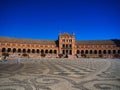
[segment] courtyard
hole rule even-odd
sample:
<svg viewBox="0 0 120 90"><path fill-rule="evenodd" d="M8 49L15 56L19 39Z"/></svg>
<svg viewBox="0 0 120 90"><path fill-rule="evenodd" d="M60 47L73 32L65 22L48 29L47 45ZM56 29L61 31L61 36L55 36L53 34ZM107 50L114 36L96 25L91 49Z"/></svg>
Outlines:
<svg viewBox="0 0 120 90"><path fill-rule="evenodd" d="M92 58L88 59L84 58L75 59L61 58L55 58L51 59L47 58L39 59L33 59L23 58L25 59L21 59L21 63L19 64L17 64L17 59L9 59L5 62L4 63L0 62L0 90L120 90L120 59L99 59Z"/></svg>

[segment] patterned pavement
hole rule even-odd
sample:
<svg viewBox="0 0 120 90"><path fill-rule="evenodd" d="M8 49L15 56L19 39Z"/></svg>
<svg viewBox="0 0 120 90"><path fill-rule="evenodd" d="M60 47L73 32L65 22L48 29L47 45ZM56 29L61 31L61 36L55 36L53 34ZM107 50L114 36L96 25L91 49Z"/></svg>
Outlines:
<svg viewBox="0 0 120 90"><path fill-rule="evenodd" d="M120 59L22 59L20 64L15 63L17 62L16 59L9 59L4 63L0 62L0 90L120 90Z"/></svg>

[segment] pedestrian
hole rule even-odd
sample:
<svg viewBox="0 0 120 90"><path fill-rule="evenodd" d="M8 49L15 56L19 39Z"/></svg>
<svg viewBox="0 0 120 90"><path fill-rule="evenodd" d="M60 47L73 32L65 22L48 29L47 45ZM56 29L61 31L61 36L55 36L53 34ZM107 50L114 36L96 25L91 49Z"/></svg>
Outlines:
<svg viewBox="0 0 120 90"><path fill-rule="evenodd" d="M4 57L0 56L0 62L4 62Z"/></svg>
<svg viewBox="0 0 120 90"><path fill-rule="evenodd" d="M21 58L20 53L18 56L17 62L19 65Z"/></svg>

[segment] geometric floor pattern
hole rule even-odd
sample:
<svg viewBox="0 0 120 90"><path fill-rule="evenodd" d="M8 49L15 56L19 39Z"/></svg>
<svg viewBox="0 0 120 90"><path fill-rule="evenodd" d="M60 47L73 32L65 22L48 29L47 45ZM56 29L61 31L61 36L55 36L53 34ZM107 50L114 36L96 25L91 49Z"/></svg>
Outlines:
<svg viewBox="0 0 120 90"><path fill-rule="evenodd" d="M15 59L9 59L5 62L4 63L0 62L0 90L120 90L120 59L87 59L83 58L77 59L64 59L60 58L56 59L47 59L43 58L45 59L22 59L20 64L15 63L18 61Z"/></svg>

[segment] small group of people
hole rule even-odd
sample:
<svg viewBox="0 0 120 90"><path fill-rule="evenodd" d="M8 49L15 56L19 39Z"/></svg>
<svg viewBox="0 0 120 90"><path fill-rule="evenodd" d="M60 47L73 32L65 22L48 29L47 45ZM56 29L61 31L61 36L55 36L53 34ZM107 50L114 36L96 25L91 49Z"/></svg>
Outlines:
<svg viewBox="0 0 120 90"><path fill-rule="evenodd" d="M4 63L6 61L6 57L7 56L3 55L1 56L0 57L0 62ZM17 62L19 65L21 58L20 53L18 56Z"/></svg>
<svg viewBox="0 0 120 90"><path fill-rule="evenodd" d="M2 55L4 56L0 56L0 62L4 62L3 63L6 61L6 56Z"/></svg>

